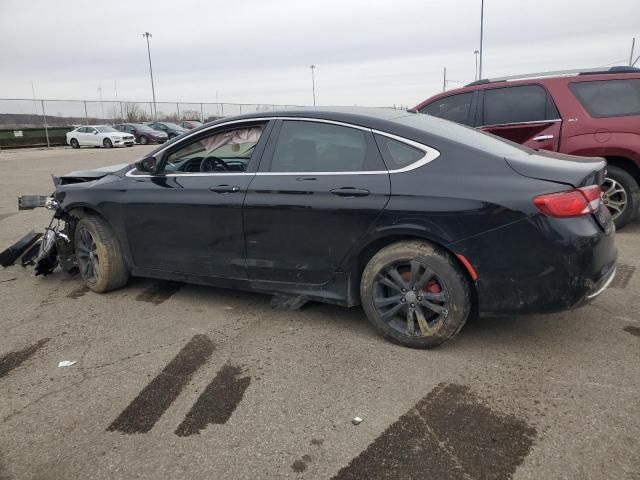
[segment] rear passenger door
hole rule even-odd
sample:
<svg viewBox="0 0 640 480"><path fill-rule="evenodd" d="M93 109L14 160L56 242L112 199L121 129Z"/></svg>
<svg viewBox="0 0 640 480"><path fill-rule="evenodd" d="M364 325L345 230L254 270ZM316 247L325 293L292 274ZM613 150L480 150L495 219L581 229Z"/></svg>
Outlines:
<svg viewBox="0 0 640 480"><path fill-rule="evenodd" d="M330 280L354 245L374 223L387 202L390 192L389 177L370 129L331 122L297 119L293 120L279 120L266 148L259 170L248 189L243 209L249 280L323 285Z"/></svg>
<svg viewBox="0 0 640 480"><path fill-rule="evenodd" d="M544 87L536 84L487 89L480 92L478 117L478 125L480 129L531 148L558 151L559 143L562 121L553 100Z"/></svg>

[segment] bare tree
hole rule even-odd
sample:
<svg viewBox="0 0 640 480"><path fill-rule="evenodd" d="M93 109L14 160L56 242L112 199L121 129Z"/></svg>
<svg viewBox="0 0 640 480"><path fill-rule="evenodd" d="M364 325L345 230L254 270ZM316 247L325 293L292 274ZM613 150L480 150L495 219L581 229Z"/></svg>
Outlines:
<svg viewBox="0 0 640 480"><path fill-rule="evenodd" d="M131 123L136 123L143 122L151 120L151 116L145 111L141 109L139 104L134 102L127 102L123 104L124 118L126 122Z"/></svg>

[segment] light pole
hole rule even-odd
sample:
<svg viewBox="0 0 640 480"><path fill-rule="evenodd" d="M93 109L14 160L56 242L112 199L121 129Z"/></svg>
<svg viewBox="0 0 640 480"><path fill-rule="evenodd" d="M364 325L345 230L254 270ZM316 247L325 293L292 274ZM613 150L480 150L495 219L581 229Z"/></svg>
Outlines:
<svg viewBox="0 0 640 480"><path fill-rule="evenodd" d="M312 87L313 101L313 105L316 106L315 84L315 75L314 73L316 66L312 64L313 65L310 65L312 80Z"/></svg>
<svg viewBox="0 0 640 480"><path fill-rule="evenodd" d="M478 81L478 59L479 51L477 50L474 51L475 61L474 80Z"/></svg>
<svg viewBox="0 0 640 480"><path fill-rule="evenodd" d="M479 60L478 79L482 79L482 75L483 53L483 27L484 5L484 0L481 0L481 13L480 36Z"/></svg>
<svg viewBox="0 0 640 480"><path fill-rule="evenodd" d="M150 71L151 85L152 89L153 107L154 111L153 114L155 119L157 119L157 114L156 101L154 84L152 66L150 52L149 37L152 37L152 33L146 32L141 35L146 38L148 52L148 56Z"/></svg>

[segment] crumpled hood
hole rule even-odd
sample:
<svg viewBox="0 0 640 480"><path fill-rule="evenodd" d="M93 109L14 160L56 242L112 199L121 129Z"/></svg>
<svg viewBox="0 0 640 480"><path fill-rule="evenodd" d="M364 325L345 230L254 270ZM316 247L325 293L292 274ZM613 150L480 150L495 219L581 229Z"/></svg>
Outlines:
<svg viewBox="0 0 640 480"><path fill-rule="evenodd" d="M120 164L87 170L83 170L71 172L58 177L54 177L54 184L58 185L60 184L77 183L95 180L106 176L112 173L122 170L131 164L127 163Z"/></svg>

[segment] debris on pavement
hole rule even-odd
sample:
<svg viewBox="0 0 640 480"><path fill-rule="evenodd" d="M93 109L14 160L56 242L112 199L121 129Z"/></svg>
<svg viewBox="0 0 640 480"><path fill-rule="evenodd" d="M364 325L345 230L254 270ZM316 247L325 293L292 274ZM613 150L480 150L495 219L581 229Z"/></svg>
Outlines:
<svg viewBox="0 0 640 480"><path fill-rule="evenodd" d="M353 425L358 425L364 420L361 417L355 416L351 421Z"/></svg>
<svg viewBox="0 0 640 480"><path fill-rule="evenodd" d="M0 264L5 268L14 264L17 259L23 254L42 237L42 233L36 233L31 231L11 246L0 253Z"/></svg>
<svg viewBox="0 0 640 480"><path fill-rule="evenodd" d="M296 295L274 294L270 302L270 306L274 308L286 310L298 310L302 308L309 300L306 296Z"/></svg>
<svg viewBox="0 0 640 480"><path fill-rule="evenodd" d="M61 361L58 363L58 367L69 367L75 364L76 362L77 361L67 360L63 360L65 361Z"/></svg>

